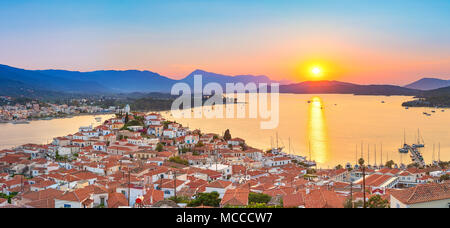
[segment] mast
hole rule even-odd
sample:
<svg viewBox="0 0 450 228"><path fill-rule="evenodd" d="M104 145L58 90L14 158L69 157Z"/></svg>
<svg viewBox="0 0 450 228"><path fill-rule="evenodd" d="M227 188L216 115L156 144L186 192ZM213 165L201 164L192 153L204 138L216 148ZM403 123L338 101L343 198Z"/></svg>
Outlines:
<svg viewBox="0 0 450 228"><path fill-rule="evenodd" d="M406 142L406 130L404 128L404 142L403 140L405 146Z"/></svg>
<svg viewBox="0 0 450 228"><path fill-rule="evenodd" d="M279 147L278 142L278 132L276 132L276 142L277 152Z"/></svg>
<svg viewBox="0 0 450 228"><path fill-rule="evenodd" d="M363 158L363 141L361 141L361 158Z"/></svg>
<svg viewBox="0 0 450 228"><path fill-rule="evenodd" d="M381 146L381 164L379 165L383 166L383 158L382 160L383 151L382 142L380 146Z"/></svg>
<svg viewBox="0 0 450 228"><path fill-rule="evenodd" d="M309 139L309 157L310 161L312 161L311 150L311 143Z"/></svg>
<svg viewBox="0 0 450 228"><path fill-rule="evenodd" d="M291 138L289 136L289 154L291 154Z"/></svg>
<svg viewBox="0 0 450 228"><path fill-rule="evenodd" d="M375 147L374 146L375 158L375 166L377 166L377 162L376 153L377 155L376 148L376 144L374 145Z"/></svg>
<svg viewBox="0 0 450 228"><path fill-rule="evenodd" d="M440 143L439 141L438 150L438 161L441 162L440 157Z"/></svg>
<svg viewBox="0 0 450 228"><path fill-rule="evenodd" d="M433 142L433 150L432 159L432 163L434 163L435 159L435 145Z"/></svg>
<svg viewBox="0 0 450 228"><path fill-rule="evenodd" d="M368 163L366 164L370 165L370 146L369 143L367 148L368 150Z"/></svg>
<svg viewBox="0 0 450 228"><path fill-rule="evenodd" d="M417 141L418 144L420 144L420 131L418 127Z"/></svg>

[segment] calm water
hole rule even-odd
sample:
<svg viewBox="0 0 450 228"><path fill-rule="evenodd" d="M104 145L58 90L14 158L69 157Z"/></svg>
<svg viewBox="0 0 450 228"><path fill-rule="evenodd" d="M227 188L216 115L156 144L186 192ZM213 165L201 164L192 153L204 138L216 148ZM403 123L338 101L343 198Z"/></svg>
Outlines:
<svg viewBox="0 0 450 228"><path fill-rule="evenodd" d="M93 116L75 116L77 117L62 119L44 120L32 121L28 124L0 124L0 149L6 149L29 143L42 144L50 143L54 137L63 136L76 133L80 126L89 126L91 123L94 127L99 125ZM98 115L95 117L102 117L102 122L107 119L112 118L113 115Z"/></svg>
<svg viewBox="0 0 450 228"><path fill-rule="evenodd" d="M375 164L375 145L377 154L376 159L377 164L389 158L406 164L410 162L409 157L405 155L401 157L397 150L403 142L403 133L405 128L407 143L416 143L418 128L426 145L422 151L427 162L431 161L433 154L433 144L436 144L436 160L438 156L438 143L441 143L441 160L450 160L450 108L443 112L439 109L429 117L421 114L425 111L429 113L434 109L426 108L411 108L407 110L400 105L412 97L394 96L389 97L381 96L325 95L304 95L280 94L280 123L278 128L273 130L261 130L259 126L261 120L248 118L238 119L174 119L186 126L201 129L205 132L212 132L222 134L226 129L230 129L232 136L245 139L249 145L262 149L267 149L276 144L276 133L278 132L280 146L284 146L287 153L289 149L289 137L291 141L291 153L297 154L309 157L309 143L311 147L311 158L317 162L319 166L324 168L356 161L356 149L359 157L361 152L361 142L363 142L364 157L367 162L369 144L370 148L370 163ZM68 119L58 119L47 121L34 121L27 125L0 124L0 148L3 149L27 143L48 143L55 137L75 133L79 127L91 124L98 125L92 116L81 116ZM102 116L104 120L112 115ZM381 158L381 144L384 152ZM174 118L167 114L168 119Z"/></svg>
<svg viewBox="0 0 450 228"><path fill-rule="evenodd" d="M411 144L416 142L418 128L426 146L422 151L427 163L431 162L433 154L433 146L435 142L435 157L438 158L438 145L440 141L441 155L441 160L450 160L450 112L449 108L444 112L438 110L429 117L422 115L424 111L431 113L432 108L411 108L407 110L400 105L403 101L411 100L411 97L397 96L364 96L342 95L308 95L280 94L280 123L278 128L273 130L261 130L259 126L261 120L248 118L240 119L175 119L179 122L192 128L201 129L205 132L213 132L222 134L226 129L230 129L232 136L245 139L249 145L262 149L268 149L276 145L276 135L278 131L279 145L285 147L285 151L289 153L289 137L291 142L291 153L308 156L310 150L312 159L316 161L320 167L324 168L348 162L355 163L357 155L361 156L361 142L363 143L364 159L368 161L368 145L370 152L369 163L374 164L380 164L381 160L385 163L388 158L397 162L410 163L410 158L406 155L401 156L397 151L399 147L403 144L404 130L406 130L406 141Z"/></svg>

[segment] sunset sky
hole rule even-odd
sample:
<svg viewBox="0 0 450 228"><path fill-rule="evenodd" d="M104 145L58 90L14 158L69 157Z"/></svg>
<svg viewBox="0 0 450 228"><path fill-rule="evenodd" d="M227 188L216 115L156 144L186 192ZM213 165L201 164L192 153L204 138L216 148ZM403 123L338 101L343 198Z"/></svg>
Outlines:
<svg viewBox="0 0 450 228"><path fill-rule="evenodd" d="M29 69L60 69L86 71L110 69L123 70L129 69L148 70L173 78L182 78L196 69L232 75L244 74L265 75L277 80L290 80L296 82L321 79L336 80L366 84L378 84L385 83L403 85L423 77L437 77L450 80L450 1L446 0L334 0L312 0L308 1L262 0L183 0L158 1L80 0L75 1L45 0L1 0L0 5L0 64ZM320 74L311 74L312 68L320 68Z"/></svg>

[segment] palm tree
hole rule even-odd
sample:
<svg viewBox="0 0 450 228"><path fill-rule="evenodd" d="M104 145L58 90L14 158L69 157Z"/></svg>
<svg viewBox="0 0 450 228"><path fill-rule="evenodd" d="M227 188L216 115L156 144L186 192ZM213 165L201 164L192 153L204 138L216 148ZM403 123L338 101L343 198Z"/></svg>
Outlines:
<svg viewBox="0 0 450 228"><path fill-rule="evenodd" d="M363 191L363 208L366 208L366 203L365 188L365 172L364 159L362 158L360 158L358 162L362 169L363 173L363 189L362 187Z"/></svg>

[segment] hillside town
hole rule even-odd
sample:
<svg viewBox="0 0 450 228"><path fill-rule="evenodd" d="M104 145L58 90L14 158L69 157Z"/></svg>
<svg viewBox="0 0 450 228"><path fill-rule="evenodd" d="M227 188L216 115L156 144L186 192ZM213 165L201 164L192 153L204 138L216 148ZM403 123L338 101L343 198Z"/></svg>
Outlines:
<svg viewBox="0 0 450 228"><path fill-rule="evenodd" d="M421 168L412 167L398 168L391 166L367 167L363 165L352 167L337 166L333 169L318 169L307 165L305 158L284 153L278 148L267 151L251 147L244 139L232 137L228 130L222 135L193 130L178 123L167 120L159 113L131 113L128 106L111 119L96 127L90 126L80 127L77 133L56 138L48 145L29 144L10 149L0 151L0 207L7 208L135 208L194 207L198 208L219 207L312 208L377 207L405 208L422 207L450 207L450 168L447 163ZM42 107L33 106L37 112Z"/></svg>
<svg viewBox="0 0 450 228"><path fill-rule="evenodd" d="M47 120L55 118L60 118L83 114L101 114L117 112L118 108L113 106L108 108L102 108L98 106L88 104L88 99L77 99L76 101L77 105L60 104L46 103L35 100L28 101L23 104L17 103L14 102L13 98L6 96L0 96L0 123L5 123L9 122L16 123L27 123L28 120L41 119L45 119Z"/></svg>

